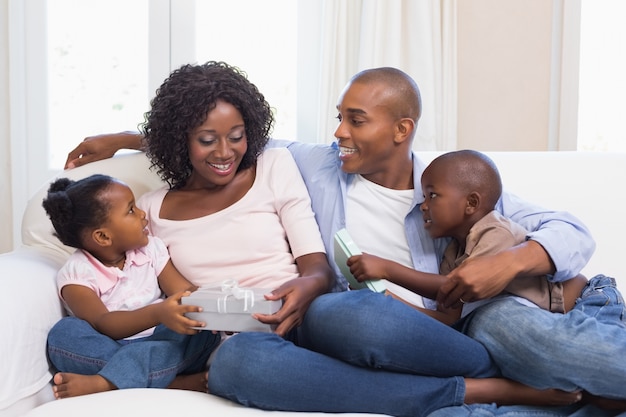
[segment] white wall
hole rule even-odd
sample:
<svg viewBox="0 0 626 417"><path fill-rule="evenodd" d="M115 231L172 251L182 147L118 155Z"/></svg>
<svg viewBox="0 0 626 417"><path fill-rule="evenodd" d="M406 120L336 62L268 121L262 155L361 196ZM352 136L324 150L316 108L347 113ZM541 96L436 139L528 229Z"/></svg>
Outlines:
<svg viewBox="0 0 626 417"><path fill-rule="evenodd" d="M486 151L520 150L531 151L556 150L550 148L551 123L558 121L557 108L552 100L558 99L558 91L553 90L551 84L554 66L559 64L560 54L553 56L553 46L558 47L560 14L557 6L561 0L550 1L540 0L473 0L458 2L458 128L457 148L470 148Z"/></svg>

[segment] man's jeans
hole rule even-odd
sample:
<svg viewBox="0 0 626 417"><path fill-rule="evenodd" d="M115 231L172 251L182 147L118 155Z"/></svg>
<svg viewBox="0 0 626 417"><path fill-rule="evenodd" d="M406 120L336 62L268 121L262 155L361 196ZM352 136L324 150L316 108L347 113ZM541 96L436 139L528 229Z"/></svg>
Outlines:
<svg viewBox="0 0 626 417"><path fill-rule="evenodd" d="M481 307L468 318L463 331L485 345L505 376L539 389L556 388L568 391L584 390L599 396L618 399L626 399L626 319L624 300L613 278L599 275L591 279L583 290L572 311L566 314L551 313L541 309L524 306L513 299L504 299ZM429 417L486 417L499 416L594 417L615 416L616 412L602 410L590 405L557 407L501 406L480 404L445 408L432 413Z"/></svg>
<svg viewBox="0 0 626 417"><path fill-rule="evenodd" d="M53 365L60 371L88 375L100 375L120 389L146 387L165 388L173 381L177 374L190 374L200 372L204 369L210 354L219 344L220 336L209 331L203 331L195 335L184 335L176 333L162 325L157 326L152 336L130 340L114 340L98 332L86 321L73 317L65 317L52 328L48 336L48 354Z"/></svg>
<svg viewBox="0 0 626 417"><path fill-rule="evenodd" d="M556 388L568 391L584 390L592 394L615 399L626 399L626 328L623 297L616 288L614 279L600 275L591 279L572 311L565 314L558 314L522 305L513 299L505 299L483 306L472 314L465 326L464 332L484 345L505 376L539 389Z"/></svg>
<svg viewBox="0 0 626 417"><path fill-rule="evenodd" d="M475 404L473 405L467 405L443 408L432 413L427 417L626 417L626 413L618 414L608 410L603 410L590 405L578 405L555 407L511 406L503 406L499 407L494 404Z"/></svg>

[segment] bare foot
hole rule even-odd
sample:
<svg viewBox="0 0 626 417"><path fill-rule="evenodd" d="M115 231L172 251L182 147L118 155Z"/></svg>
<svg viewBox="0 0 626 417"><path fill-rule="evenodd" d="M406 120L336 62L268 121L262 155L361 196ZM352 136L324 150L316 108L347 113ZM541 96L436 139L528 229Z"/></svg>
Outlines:
<svg viewBox="0 0 626 417"><path fill-rule="evenodd" d="M175 379L167 388L174 389L178 389L196 391L206 393L208 393L208 372L203 372L194 374L186 375L177 375Z"/></svg>
<svg viewBox="0 0 626 417"><path fill-rule="evenodd" d="M117 389L115 385L111 384L107 379L99 375L85 375L70 373L63 373L59 372L54 375L53 380L54 385L53 390L54 396L58 399L72 397Z"/></svg>
<svg viewBox="0 0 626 417"><path fill-rule="evenodd" d="M587 403L592 404L600 408L608 410L612 410L621 412L626 411L626 400L621 400L611 399L600 397L590 394L586 392L583 392L583 401Z"/></svg>
<svg viewBox="0 0 626 417"><path fill-rule="evenodd" d="M569 405L577 402L581 400L582 396L581 392L568 392L556 389L539 390L508 379L498 378L492 378L476 379L466 378L466 393L464 402L468 404L477 403L495 403L499 405L527 405L548 406Z"/></svg>

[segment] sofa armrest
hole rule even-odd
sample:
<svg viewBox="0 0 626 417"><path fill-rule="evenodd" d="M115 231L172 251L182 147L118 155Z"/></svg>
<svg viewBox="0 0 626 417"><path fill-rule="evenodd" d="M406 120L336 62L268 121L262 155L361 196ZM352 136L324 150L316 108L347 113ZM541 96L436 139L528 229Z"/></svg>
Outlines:
<svg viewBox="0 0 626 417"><path fill-rule="evenodd" d="M56 289L56 274L63 261L61 256L24 246L11 252L0 255L0 276L2 281L3 299L0 303L0 335L0 359L0 410L10 407L13 403L38 391L51 380L46 351L46 342L49 329L65 314Z"/></svg>

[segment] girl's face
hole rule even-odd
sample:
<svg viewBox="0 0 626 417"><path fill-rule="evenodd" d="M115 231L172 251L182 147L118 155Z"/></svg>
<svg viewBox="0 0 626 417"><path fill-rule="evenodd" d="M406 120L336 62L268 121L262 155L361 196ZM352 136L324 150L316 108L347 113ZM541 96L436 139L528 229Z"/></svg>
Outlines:
<svg viewBox="0 0 626 417"><path fill-rule="evenodd" d="M199 182L204 187L213 187L226 185L234 179L238 168L247 150L247 140L244 123L241 113L231 104L224 101L218 100L214 109L208 112L205 122L192 131L189 136L189 156L193 170L189 183L197 186Z"/></svg>
<svg viewBox="0 0 626 417"><path fill-rule="evenodd" d="M107 229L111 237L112 245L117 252L121 253L148 245L148 233L146 215L144 211L136 207L134 196L129 187L122 183L115 182L102 194L102 198L107 199L110 205L109 215L107 221L102 227Z"/></svg>

